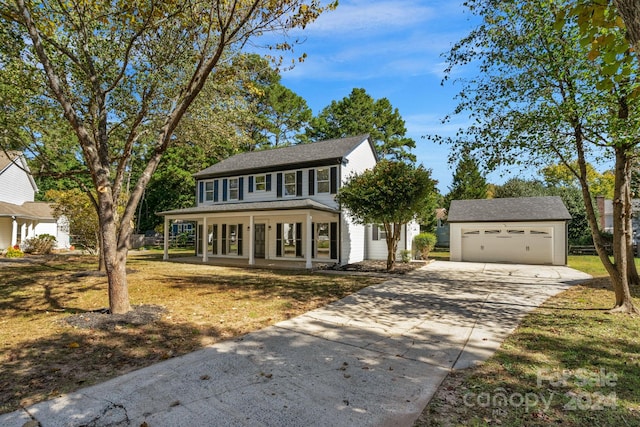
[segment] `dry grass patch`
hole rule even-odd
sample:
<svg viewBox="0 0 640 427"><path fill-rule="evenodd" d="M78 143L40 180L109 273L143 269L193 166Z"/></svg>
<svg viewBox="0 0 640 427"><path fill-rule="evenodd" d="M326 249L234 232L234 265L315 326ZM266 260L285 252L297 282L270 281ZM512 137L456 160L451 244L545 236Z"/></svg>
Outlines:
<svg viewBox="0 0 640 427"><path fill-rule="evenodd" d="M101 327L91 323L108 304L106 277L92 273L95 269L95 258L79 256L31 257L14 263L2 258L0 266L0 413L4 413L93 384L171 357L179 356L215 342L236 337L300 314L339 299L371 284L382 282L382 278L317 274L300 271L255 270L163 262L156 256L137 256L133 254L128 263L129 273L128 278L130 298L133 305L147 307L151 317L140 323L122 322ZM92 327L79 327L84 320ZM66 322L72 317L75 328ZM149 322L156 314L157 320Z"/></svg>

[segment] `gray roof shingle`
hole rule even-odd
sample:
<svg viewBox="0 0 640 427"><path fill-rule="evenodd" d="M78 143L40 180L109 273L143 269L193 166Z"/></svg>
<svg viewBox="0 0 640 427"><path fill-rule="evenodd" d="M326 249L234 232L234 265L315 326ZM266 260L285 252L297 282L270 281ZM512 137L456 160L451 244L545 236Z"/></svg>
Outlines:
<svg viewBox="0 0 640 427"><path fill-rule="evenodd" d="M351 137L321 141L307 144L302 144L267 150L256 151L238 154L223 160L209 167L194 174L196 179L253 173L272 171L289 167L293 168L337 164L357 146L368 139L369 135L359 135Z"/></svg>
<svg viewBox="0 0 640 427"><path fill-rule="evenodd" d="M556 196L540 197L506 198L469 200L455 200L451 202L447 220L451 223L460 222L487 222L510 221L549 221L568 220L572 218L561 198Z"/></svg>
<svg viewBox="0 0 640 427"><path fill-rule="evenodd" d="M208 213L219 213L240 212L277 210L306 209L311 209L337 213L339 210L310 199L294 199L292 200L283 200L260 202L243 202L201 206L167 211L157 213L157 215L165 216L166 215L195 215L197 216Z"/></svg>

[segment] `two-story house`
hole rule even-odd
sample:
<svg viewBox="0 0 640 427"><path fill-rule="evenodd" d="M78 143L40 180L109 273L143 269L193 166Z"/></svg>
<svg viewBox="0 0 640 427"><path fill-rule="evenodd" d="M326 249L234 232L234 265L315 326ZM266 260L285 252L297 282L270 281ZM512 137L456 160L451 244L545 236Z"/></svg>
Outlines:
<svg viewBox="0 0 640 427"><path fill-rule="evenodd" d="M33 201L38 188L30 172L23 154L19 152L0 152L0 250L14 246L29 238L39 235L46 234L53 235L56 239L56 248L69 248L69 238L67 222L63 217L59 221L54 217L49 203Z"/></svg>
<svg viewBox="0 0 640 427"><path fill-rule="evenodd" d="M313 263L338 264L342 265L369 259L386 259L387 251L384 230L381 226L357 224L336 202L335 195L352 174L374 167L378 159L374 146L367 135L363 135L261 151L238 154L196 173L196 207L162 212L164 219L164 258L168 260L168 238L172 223L193 222L196 226L196 253L205 262L212 258L245 258L250 266L256 264L256 259L285 260L304 260L306 268L312 268ZM413 238L420 231L417 222L403 227L399 250L410 249Z"/></svg>

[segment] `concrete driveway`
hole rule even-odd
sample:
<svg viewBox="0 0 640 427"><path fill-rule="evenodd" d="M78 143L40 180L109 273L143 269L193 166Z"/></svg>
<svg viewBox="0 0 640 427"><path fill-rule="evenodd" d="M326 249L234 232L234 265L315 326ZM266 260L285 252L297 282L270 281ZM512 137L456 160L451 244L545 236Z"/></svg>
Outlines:
<svg viewBox="0 0 640 427"><path fill-rule="evenodd" d="M172 359L89 388L9 414L0 415L0 426L21 427L28 422L39 422L41 426L142 426L411 426L449 371L469 367L491 356L524 315L549 297L590 276L565 267L442 262L437 261L411 274L373 286L328 306L234 340L220 343L185 356Z"/></svg>

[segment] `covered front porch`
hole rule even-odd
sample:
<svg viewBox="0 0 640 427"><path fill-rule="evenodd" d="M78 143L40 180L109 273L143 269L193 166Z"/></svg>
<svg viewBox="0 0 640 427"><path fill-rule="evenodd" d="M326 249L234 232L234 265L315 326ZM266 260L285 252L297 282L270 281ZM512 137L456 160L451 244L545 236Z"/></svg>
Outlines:
<svg viewBox="0 0 640 427"><path fill-rule="evenodd" d="M340 236L339 226L340 216L336 210L309 199L272 202L240 203L190 208L159 213L165 217L164 226L164 260L169 259L168 253L172 222L189 221L195 223L196 259L203 263L242 265L270 268L277 268L282 263L289 263L291 267L312 269L317 265L332 265L340 262L339 246Z"/></svg>

